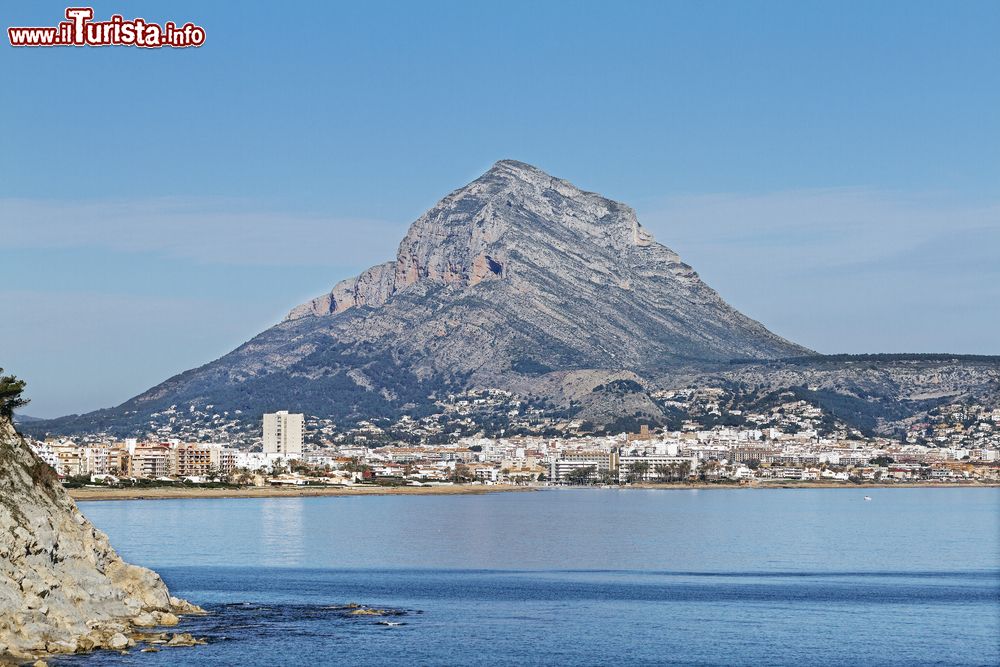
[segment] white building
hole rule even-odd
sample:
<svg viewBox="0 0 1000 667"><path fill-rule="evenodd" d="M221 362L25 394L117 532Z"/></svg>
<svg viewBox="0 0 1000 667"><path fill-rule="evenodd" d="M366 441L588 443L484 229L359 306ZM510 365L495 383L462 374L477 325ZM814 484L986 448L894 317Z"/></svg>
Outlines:
<svg viewBox="0 0 1000 667"><path fill-rule="evenodd" d="M566 481L572 472L579 469L591 469L590 478L593 481L599 480L601 473L616 473L618 466L618 451L613 449L608 451L594 450L570 450L561 452L560 457L551 459L549 476L550 480L560 482Z"/></svg>
<svg viewBox="0 0 1000 667"><path fill-rule="evenodd" d="M109 451L108 447L101 445L90 445L81 449L80 456L80 474L105 475L110 473L109 462Z"/></svg>
<svg viewBox="0 0 1000 667"><path fill-rule="evenodd" d="M263 450L265 454L277 454L286 459L295 459L301 457L304 432L304 415L300 413L290 413L286 411L281 411L274 413L264 413L263 418Z"/></svg>
<svg viewBox="0 0 1000 667"><path fill-rule="evenodd" d="M693 457L673 456L665 454L640 454L630 453L621 455L619 459L619 479L624 482L633 476L639 478L635 481L654 481L662 478L665 474L672 477L676 474L676 479L681 479L681 472L686 477L694 474L697 468L697 459ZM681 467L682 465L687 467L685 472ZM637 468L637 464L641 464L641 468ZM634 472L642 469L641 473Z"/></svg>
<svg viewBox="0 0 1000 667"><path fill-rule="evenodd" d="M28 440L29 447L46 463L54 469L60 471L60 461L58 456L49 444L43 441L38 441Z"/></svg>
<svg viewBox="0 0 1000 667"><path fill-rule="evenodd" d="M234 459L235 468L239 468L254 471L262 469L269 473L273 471L276 465L282 466L287 462L281 454L275 453L248 452L244 451L236 451Z"/></svg>

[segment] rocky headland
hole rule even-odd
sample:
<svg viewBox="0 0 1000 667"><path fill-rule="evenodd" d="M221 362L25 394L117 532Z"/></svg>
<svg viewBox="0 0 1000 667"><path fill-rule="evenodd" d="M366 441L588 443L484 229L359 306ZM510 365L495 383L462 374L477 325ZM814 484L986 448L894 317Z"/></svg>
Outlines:
<svg viewBox="0 0 1000 667"><path fill-rule="evenodd" d="M170 595L162 579L153 571L124 562L110 545L107 537L85 518L61 486L53 470L33 454L7 417L0 416L0 664L22 662L50 655L87 652L102 649L125 651L141 642L154 642L162 635L165 645L189 645L198 641L181 632L172 636L150 630L178 624L182 614L203 613L199 607Z"/></svg>

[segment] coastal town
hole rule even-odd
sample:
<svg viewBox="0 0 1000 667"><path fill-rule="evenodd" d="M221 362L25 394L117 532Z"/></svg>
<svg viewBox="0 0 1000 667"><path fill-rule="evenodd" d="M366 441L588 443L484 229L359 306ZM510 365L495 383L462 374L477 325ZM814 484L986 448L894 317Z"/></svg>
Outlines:
<svg viewBox="0 0 1000 667"><path fill-rule="evenodd" d="M170 432L121 440L94 436L77 440L53 437L28 442L69 486L92 485L115 486L140 484L233 485L252 487L318 487L490 485L602 485L705 484L755 486L809 484L991 484L1000 482L1000 410L975 404L934 411L924 423L914 424L906 438L868 437L829 420L818 407L791 398L766 413L741 415L741 427L685 421L678 430L652 429L644 425L631 432L580 435L569 432L582 425L569 423L548 433L489 436L478 434L439 438L431 425L414 419L405 425L418 442L391 438L387 429L368 422L349 433L330 436L322 422L287 410L263 415L258 437L251 443L179 438ZM454 401L456 413L496 408L497 396L487 393ZM711 394L695 396L711 408ZM670 399L686 397L675 391Z"/></svg>

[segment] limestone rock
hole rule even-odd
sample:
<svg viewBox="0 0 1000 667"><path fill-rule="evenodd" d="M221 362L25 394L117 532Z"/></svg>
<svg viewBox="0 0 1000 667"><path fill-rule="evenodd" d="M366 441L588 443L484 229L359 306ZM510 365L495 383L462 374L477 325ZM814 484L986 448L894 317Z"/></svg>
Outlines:
<svg viewBox="0 0 1000 667"><path fill-rule="evenodd" d="M64 491L53 470L34 455L7 419L0 418L0 662L5 657L23 660L40 655L93 650L97 648L125 649L132 644L128 636L134 623L174 617L174 613L190 613L199 609L180 600L173 601L160 577L148 569L124 563L110 545L106 536L87 521Z"/></svg>
<svg viewBox="0 0 1000 667"><path fill-rule="evenodd" d="M132 622L133 626L141 628L153 627L158 625L157 619L150 612L142 612L133 619Z"/></svg>
<svg viewBox="0 0 1000 667"><path fill-rule="evenodd" d="M174 626L178 624L180 619L177 615L169 612L154 612L158 626Z"/></svg>
<svg viewBox="0 0 1000 667"><path fill-rule="evenodd" d="M193 646L207 643L204 640L193 637L190 633L174 633L165 646L177 647L178 646Z"/></svg>

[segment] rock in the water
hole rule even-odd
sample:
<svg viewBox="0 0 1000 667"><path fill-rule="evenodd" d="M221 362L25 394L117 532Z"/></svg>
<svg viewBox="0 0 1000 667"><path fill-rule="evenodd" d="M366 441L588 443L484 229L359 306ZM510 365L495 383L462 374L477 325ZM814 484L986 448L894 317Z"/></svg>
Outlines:
<svg viewBox="0 0 1000 667"><path fill-rule="evenodd" d="M199 607L185 600L171 596L170 599L170 605L174 612L182 614L201 614L205 612Z"/></svg>
<svg viewBox="0 0 1000 667"><path fill-rule="evenodd" d="M154 614L147 612L142 612L133 619L132 623L135 627L139 627L143 628L148 627L153 627L158 625L157 619L152 615Z"/></svg>
<svg viewBox="0 0 1000 667"><path fill-rule="evenodd" d="M71 640L57 641L51 641L46 644L46 652L53 654L70 653L75 653L79 645L75 639L69 639Z"/></svg>
<svg viewBox="0 0 1000 667"><path fill-rule="evenodd" d="M355 616L381 616L387 613L383 610L377 609L364 608L355 609L355 610L349 613Z"/></svg>
<svg viewBox="0 0 1000 667"><path fill-rule="evenodd" d="M54 471L31 452L9 420L0 416L0 658L23 660L40 655L108 648L123 649L133 644L128 637L135 622L173 621L176 614L200 611L196 606L169 596L166 586L155 572L123 562L108 542L107 537L87 521L63 489Z"/></svg>
<svg viewBox="0 0 1000 667"><path fill-rule="evenodd" d="M179 618L176 614L168 612L154 612L154 614L157 619L157 625L162 626L176 626L179 622Z"/></svg>
<svg viewBox="0 0 1000 667"><path fill-rule="evenodd" d="M175 633L167 643L166 645L174 647L181 646L193 646L207 643L204 640L193 637L190 633Z"/></svg>

